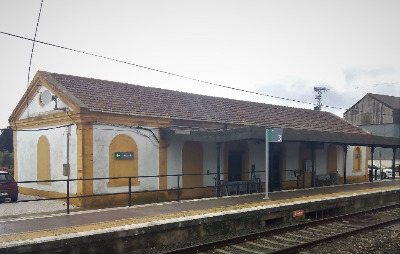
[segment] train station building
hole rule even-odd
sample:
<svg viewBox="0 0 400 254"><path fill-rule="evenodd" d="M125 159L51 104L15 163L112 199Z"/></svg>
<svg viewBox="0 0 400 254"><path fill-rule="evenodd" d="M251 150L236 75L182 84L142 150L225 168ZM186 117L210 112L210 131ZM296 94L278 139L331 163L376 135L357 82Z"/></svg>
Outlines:
<svg viewBox="0 0 400 254"><path fill-rule="evenodd" d="M376 136L328 112L310 110L200 95L81 77L39 71L9 118L9 122L14 131L15 178L19 181L38 181L30 183L20 183L20 193L50 197L65 197L67 190L71 196L85 196L73 200L77 205L88 207L120 204L127 201L126 195L95 196L107 194L132 192L135 202L142 203L165 201L181 198L198 198L263 191L266 185L269 191L368 181L369 148L382 147L397 149L400 139ZM279 133L275 140L269 140L274 132Z"/></svg>

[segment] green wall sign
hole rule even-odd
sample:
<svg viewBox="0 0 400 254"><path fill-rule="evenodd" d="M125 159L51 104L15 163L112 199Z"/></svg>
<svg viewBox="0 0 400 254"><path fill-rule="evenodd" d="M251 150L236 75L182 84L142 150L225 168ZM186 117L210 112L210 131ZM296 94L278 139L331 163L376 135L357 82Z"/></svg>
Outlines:
<svg viewBox="0 0 400 254"><path fill-rule="evenodd" d="M117 160L133 160L134 158L134 153L132 152L115 152L114 157Z"/></svg>

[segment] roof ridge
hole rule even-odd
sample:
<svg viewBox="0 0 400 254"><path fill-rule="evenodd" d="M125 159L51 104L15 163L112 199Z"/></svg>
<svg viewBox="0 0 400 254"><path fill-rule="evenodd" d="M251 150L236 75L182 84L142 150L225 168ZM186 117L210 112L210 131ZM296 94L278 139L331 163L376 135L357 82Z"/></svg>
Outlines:
<svg viewBox="0 0 400 254"><path fill-rule="evenodd" d="M149 89L163 91L169 93L174 93L182 95L188 95L196 97L205 98L219 99L235 102L245 103L257 105L269 106L273 108L286 109L290 110L291 109L304 111L311 112L319 112L320 114L331 113L326 111L318 111L311 109L301 108L290 106L279 105L261 102L252 101L236 99L214 96L210 95L198 94L190 92L180 91L157 87L147 86L135 84L124 82L113 81L105 79L100 79L89 77L85 77L73 75L56 73L52 73L48 72L49 74L67 77L82 79L91 80L97 83L111 83L116 85L133 86L140 88L144 88Z"/></svg>

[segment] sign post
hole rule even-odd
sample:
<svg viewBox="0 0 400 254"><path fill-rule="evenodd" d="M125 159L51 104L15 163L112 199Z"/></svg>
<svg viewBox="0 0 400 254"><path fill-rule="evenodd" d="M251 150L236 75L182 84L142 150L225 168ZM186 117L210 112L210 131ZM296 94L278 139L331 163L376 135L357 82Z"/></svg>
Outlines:
<svg viewBox="0 0 400 254"><path fill-rule="evenodd" d="M264 199L269 199L268 193L269 185L269 150L269 129L266 129L266 148L265 155L266 153L265 160L266 165L265 168L265 195Z"/></svg>
<svg viewBox="0 0 400 254"><path fill-rule="evenodd" d="M272 142L282 142L283 136L283 129L281 128L273 128L271 129L266 129L266 148L265 155L266 153L265 160L266 165L265 168L266 172L264 173L266 174L265 179L265 195L264 199L269 199L268 191L269 189L269 143Z"/></svg>

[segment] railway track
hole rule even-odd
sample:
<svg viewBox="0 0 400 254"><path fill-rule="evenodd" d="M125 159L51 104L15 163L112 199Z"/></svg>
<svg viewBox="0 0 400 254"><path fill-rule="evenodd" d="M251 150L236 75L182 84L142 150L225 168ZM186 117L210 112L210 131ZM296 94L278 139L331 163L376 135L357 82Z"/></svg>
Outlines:
<svg viewBox="0 0 400 254"><path fill-rule="evenodd" d="M268 230L261 232L197 245L166 252L163 253L220 253L224 254L237 253L295 253L299 250L311 247L321 243L355 234L364 231L372 230L390 225L400 221L400 204L356 213L316 220L309 222L297 225Z"/></svg>

